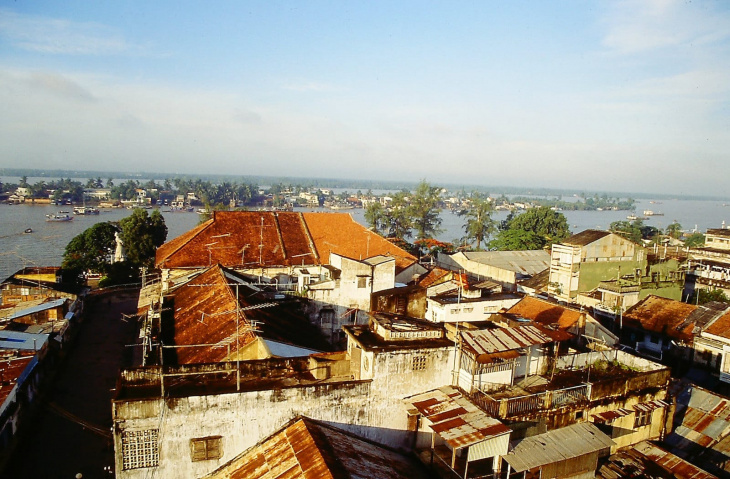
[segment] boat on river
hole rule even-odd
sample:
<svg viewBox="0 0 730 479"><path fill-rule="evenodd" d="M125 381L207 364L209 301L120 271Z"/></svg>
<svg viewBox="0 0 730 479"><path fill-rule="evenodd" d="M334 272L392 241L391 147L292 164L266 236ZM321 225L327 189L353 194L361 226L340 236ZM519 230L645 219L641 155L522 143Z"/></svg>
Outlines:
<svg viewBox="0 0 730 479"><path fill-rule="evenodd" d="M76 215L97 215L100 213L98 209L91 207L84 206L82 207L74 207L73 212Z"/></svg>
<svg viewBox="0 0 730 479"><path fill-rule="evenodd" d="M65 212L60 212L53 214L55 213L45 215L47 222L63 222L72 221L74 217Z"/></svg>

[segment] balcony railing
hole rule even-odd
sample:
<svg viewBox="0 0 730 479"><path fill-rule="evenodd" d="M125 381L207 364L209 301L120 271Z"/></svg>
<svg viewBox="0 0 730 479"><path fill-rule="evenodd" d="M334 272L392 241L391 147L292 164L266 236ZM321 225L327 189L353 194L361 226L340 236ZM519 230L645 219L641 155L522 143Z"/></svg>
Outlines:
<svg viewBox="0 0 730 479"><path fill-rule="evenodd" d="M476 391L471 397L473 401L492 417L500 419L530 414L542 410L549 410L564 407L589 400L591 384L584 383L576 386L554 390L550 390L534 394L515 397L496 399L480 391Z"/></svg>

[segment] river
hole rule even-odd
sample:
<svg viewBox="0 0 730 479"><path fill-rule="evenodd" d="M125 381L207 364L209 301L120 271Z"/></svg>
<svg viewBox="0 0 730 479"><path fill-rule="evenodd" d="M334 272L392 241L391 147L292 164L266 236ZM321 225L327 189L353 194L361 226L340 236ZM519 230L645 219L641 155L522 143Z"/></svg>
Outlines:
<svg viewBox="0 0 730 479"><path fill-rule="evenodd" d="M60 265L66 244L74 237L95 223L102 221L117 221L131 214L131 209L105 209L99 215L77 216L72 222L45 222L45 215L59 211L59 206L45 205L0 205L0 279L6 278L14 272L26 266L47 266ZM724 221L730 223L730 208L721 201L711 200L683 200L675 199L652 203L648 200L636 200L637 215L646 210L663 213L663 216L653 216L644 223L662 229L676 220L682 225L683 229L704 232L709 228L720 228ZM568 220L572 232L576 233L588 229L607 229L611 222L625 220L629 212L625 211L563 211ZM162 209L168 229L168 241L195 227L200 220L196 213L169 213ZM444 210L441 215L443 231L437 239L451 242L463 236L464 218ZM364 209L343 210L351 213L354 219L364 225ZM494 219L501 220L506 217L507 212L495 212ZM298 209L294 211L326 211L322 209ZM23 232L29 227L34 231L28 235ZM67 205L64 210L72 210Z"/></svg>

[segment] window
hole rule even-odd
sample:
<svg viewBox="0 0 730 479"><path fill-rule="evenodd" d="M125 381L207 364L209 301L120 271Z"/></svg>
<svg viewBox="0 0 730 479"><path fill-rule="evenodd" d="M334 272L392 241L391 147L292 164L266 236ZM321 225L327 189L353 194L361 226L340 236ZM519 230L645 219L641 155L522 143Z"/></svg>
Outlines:
<svg viewBox="0 0 730 479"><path fill-rule="evenodd" d="M357 287L360 288L366 288L367 286L367 277L363 277L361 276L357 278Z"/></svg>
<svg viewBox="0 0 730 479"><path fill-rule="evenodd" d="M20 290L20 294L25 296L30 295L30 288L26 287L22 287Z"/></svg>
<svg viewBox="0 0 730 479"><path fill-rule="evenodd" d="M148 467L154 467L158 465L159 461L158 429L148 429L150 430L128 431L122 431L122 454L123 470Z"/></svg>
<svg viewBox="0 0 730 479"><path fill-rule="evenodd" d="M474 307L465 307L464 310L465 313L469 313L473 312Z"/></svg>
<svg viewBox="0 0 730 479"><path fill-rule="evenodd" d="M210 437L190 439L191 453L191 458L193 462L215 459L219 459L222 455L221 440L221 436L210 436Z"/></svg>
<svg viewBox="0 0 730 479"><path fill-rule="evenodd" d="M636 411L635 416L634 428L645 426L651 424L651 417L652 411Z"/></svg>
<svg viewBox="0 0 730 479"><path fill-rule="evenodd" d="M412 361L412 370L415 371L421 371L426 369L427 361L427 356L423 355L418 355L420 356L415 356Z"/></svg>

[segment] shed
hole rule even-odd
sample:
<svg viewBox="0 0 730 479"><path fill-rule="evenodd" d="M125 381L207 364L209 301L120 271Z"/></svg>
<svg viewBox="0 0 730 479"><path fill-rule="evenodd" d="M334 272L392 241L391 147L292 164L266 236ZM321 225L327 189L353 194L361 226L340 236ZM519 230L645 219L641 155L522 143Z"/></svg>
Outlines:
<svg viewBox="0 0 730 479"><path fill-rule="evenodd" d="M533 473L542 478L563 478L582 477L586 475L594 476L597 466L599 453L612 447L615 443L594 425L590 423L579 423L542 434L526 438L517 443L509 454L502 456L508 467L508 477L511 469L518 473L523 471L523 477L530 477Z"/></svg>

